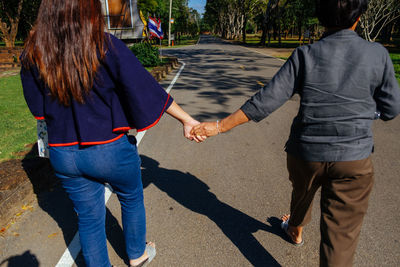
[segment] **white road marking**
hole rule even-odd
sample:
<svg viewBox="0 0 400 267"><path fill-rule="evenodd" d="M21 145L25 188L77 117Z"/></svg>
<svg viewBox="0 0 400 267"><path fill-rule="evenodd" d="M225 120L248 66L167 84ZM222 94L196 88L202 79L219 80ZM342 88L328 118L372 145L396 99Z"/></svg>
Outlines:
<svg viewBox="0 0 400 267"><path fill-rule="evenodd" d="M181 61L182 65L178 72L172 81L169 86L166 90L167 93L169 93L179 77L184 68L186 64L185 63Z"/></svg>
<svg viewBox="0 0 400 267"><path fill-rule="evenodd" d="M66 250L65 251L58 262L55 267L71 267L73 264L81 249L79 235L78 231L74 236L73 239ZM186 64L185 63L181 61L182 65L181 67L170 84L166 90L167 93L169 93L178 79ZM107 203L112 193L112 187L107 184L106 183L105 194L105 203ZM144 132L140 132L135 136L137 141L137 145L138 147L140 143L144 136L147 131L142 131Z"/></svg>

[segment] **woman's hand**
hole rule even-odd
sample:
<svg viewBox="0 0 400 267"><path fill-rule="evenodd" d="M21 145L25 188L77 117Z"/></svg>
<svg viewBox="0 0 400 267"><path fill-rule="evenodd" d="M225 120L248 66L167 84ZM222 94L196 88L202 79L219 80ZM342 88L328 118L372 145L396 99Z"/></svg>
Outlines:
<svg viewBox="0 0 400 267"><path fill-rule="evenodd" d="M187 139L192 140L194 140L199 143L200 142L204 141L207 137L205 136L195 136L192 134L191 134L193 127L200 124L201 123L195 120L189 120L191 121L183 122L183 127L184 135Z"/></svg>
<svg viewBox="0 0 400 267"><path fill-rule="evenodd" d="M191 134L196 137L198 136L203 137L201 136L209 137L217 135L219 132L218 128L217 127L217 122L203 122L193 127Z"/></svg>
<svg viewBox="0 0 400 267"><path fill-rule="evenodd" d="M199 122L195 120L188 114L174 101L173 102L170 106L166 111L167 113L179 121L183 124L183 131L184 137L185 137L190 140L194 140L197 142L201 142L203 141L208 137L204 136L192 136L191 131L194 126L199 124Z"/></svg>

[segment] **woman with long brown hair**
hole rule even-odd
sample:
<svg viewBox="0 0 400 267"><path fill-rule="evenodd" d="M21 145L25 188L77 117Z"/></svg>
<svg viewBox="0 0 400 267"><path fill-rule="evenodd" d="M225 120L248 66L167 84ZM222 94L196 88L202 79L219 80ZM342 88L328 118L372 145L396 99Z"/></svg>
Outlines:
<svg viewBox="0 0 400 267"><path fill-rule="evenodd" d="M24 51L21 57L22 64L21 77L26 101L33 115L38 119L45 119L48 129L50 152L50 160L57 176L73 202L78 217L79 231L82 250L87 266L110 266L107 250L105 228L104 182L110 184L120 200L122 212L122 221L127 253L132 266L146 266L155 255L155 247L153 243L146 244L145 234L146 229L140 166L140 160L137 151L135 138L126 134L131 129L142 131L154 126L165 112L182 122L185 137L192 140L201 141L190 135L191 128L198 123L183 111L143 67L129 49L120 40L109 34L104 33L104 21L99 0L42 0L37 20L26 42Z"/></svg>

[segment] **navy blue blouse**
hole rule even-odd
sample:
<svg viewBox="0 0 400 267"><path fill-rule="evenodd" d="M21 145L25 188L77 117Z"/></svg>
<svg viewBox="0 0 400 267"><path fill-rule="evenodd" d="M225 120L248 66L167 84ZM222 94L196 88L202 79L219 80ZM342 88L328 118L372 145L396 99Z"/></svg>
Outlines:
<svg viewBox="0 0 400 267"><path fill-rule="evenodd" d="M21 67L21 77L24 95L29 108L36 119L45 119L48 128L49 146L90 145L109 143L118 139L131 129L143 131L155 125L159 120L164 112L171 104L173 100L152 76L141 64L124 43L112 35L107 35L109 41L108 50L105 57L102 61L97 73L97 77L90 92L85 98L85 103L81 104L72 99L70 106L65 107L50 95L50 91L40 78L36 67L27 68Z"/></svg>

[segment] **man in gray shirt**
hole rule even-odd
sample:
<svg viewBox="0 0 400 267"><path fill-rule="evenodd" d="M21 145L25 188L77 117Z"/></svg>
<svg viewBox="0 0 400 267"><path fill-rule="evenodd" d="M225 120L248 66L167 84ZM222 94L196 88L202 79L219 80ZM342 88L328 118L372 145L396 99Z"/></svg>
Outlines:
<svg viewBox="0 0 400 267"><path fill-rule="evenodd" d="M221 121L205 123L193 128L192 133L202 138L218 134L250 120L257 122L263 119L281 106L297 92L301 99L299 111L293 122L289 139L286 144L287 160L290 180L293 186L290 214L282 216L282 228L287 235L288 241L298 246L303 244L302 233L303 228L311 219L311 205L316 192L321 186L321 231L320 266L352 266L354 256L363 219L368 206L368 200L373 184L373 168L370 156L373 150L373 139L371 127L373 120L379 117L383 120L391 120L400 113L400 89L396 79L392 62L386 49L378 43L370 43L359 37L354 31L362 13L367 10L368 0L317 0L317 15L321 23L328 30L318 43L297 48L288 60L268 84L250 99L237 111Z"/></svg>

